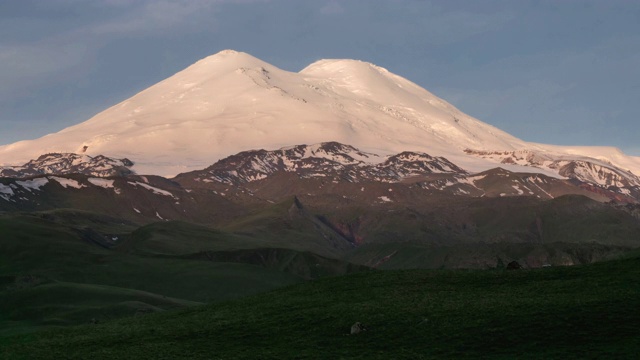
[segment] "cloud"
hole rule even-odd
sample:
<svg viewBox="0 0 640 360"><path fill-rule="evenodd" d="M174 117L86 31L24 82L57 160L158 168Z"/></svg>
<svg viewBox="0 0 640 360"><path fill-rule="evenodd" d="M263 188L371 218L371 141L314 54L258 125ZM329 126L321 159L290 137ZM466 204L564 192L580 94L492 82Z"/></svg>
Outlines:
<svg viewBox="0 0 640 360"><path fill-rule="evenodd" d="M345 12L344 8L341 5L337 0L332 0L328 2L320 9L320 14L328 15L341 14Z"/></svg>
<svg viewBox="0 0 640 360"><path fill-rule="evenodd" d="M506 11L491 13L474 13L462 11L451 11L449 12L438 12L430 16L426 24L424 25L425 33L428 37L429 43L437 45L451 43L459 41L484 33L499 29L514 18L513 14Z"/></svg>
<svg viewBox="0 0 640 360"><path fill-rule="evenodd" d="M30 42L16 41L9 36L0 40L0 102L8 103L24 97L35 90L63 77L73 79L81 76L81 68L88 69L102 47L106 44L124 38L152 36L164 36L168 32L175 34L194 30L194 24L210 25L217 6L230 0L107 0L97 1L75 0L53 0L45 3L40 10L55 9L60 13L71 10L79 15L71 21L66 15L58 17L53 13L47 20L32 19L43 24L39 33L32 29ZM65 26L55 27L57 23ZM15 39L21 39L17 33ZM47 29L58 29L53 31Z"/></svg>
<svg viewBox="0 0 640 360"><path fill-rule="evenodd" d="M101 23L91 26L91 32L98 35L124 34L133 35L154 33L159 31L172 29L189 22L190 18L200 16L204 13L210 13L215 10L215 5L220 4L220 1L206 0L176 0L150 1L138 2L123 0L112 0L112 5L123 8L128 8L121 15Z"/></svg>
<svg viewBox="0 0 640 360"><path fill-rule="evenodd" d="M74 69L87 57L88 49L82 43L61 43L53 42L27 45L15 45L7 46L0 45L0 86L0 95L3 99L22 95L31 86L45 82L53 75L58 75Z"/></svg>

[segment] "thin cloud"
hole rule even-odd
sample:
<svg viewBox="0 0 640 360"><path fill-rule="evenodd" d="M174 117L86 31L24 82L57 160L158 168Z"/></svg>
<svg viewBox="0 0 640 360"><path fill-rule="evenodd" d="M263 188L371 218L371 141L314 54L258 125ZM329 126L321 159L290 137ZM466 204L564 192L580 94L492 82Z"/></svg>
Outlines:
<svg viewBox="0 0 640 360"><path fill-rule="evenodd" d="M45 82L54 74L60 74L73 69L86 58L88 49L82 44L69 43L65 44L49 43L41 43L32 45L0 46L0 80L0 97L7 98L23 95L31 86Z"/></svg>
<svg viewBox="0 0 640 360"><path fill-rule="evenodd" d="M57 0L45 5L73 8L86 16L100 14L101 9L109 8L103 17L86 22L79 21L75 26L56 33L45 34L39 39L30 43L12 44L10 37L0 41L0 102L10 102L22 97L33 89L48 84L55 78L79 76L77 72L80 65L91 67L90 63L103 44L126 37L137 36L150 36L170 32L192 31L191 24L196 23L196 19L207 17L209 25L215 13L215 5L225 1L207 0L184 0L144 1L116 0L89 2L77 0Z"/></svg>
<svg viewBox="0 0 640 360"><path fill-rule="evenodd" d="M453 12L438 13L430 16L425 26L426 33L429 35L429 42L433 44L443 44L455 42L474 36L499 29L514 18L514 15L508 12L498 12L491 14L473 13L461 11L451 11Z"/></svg>
<svg viewBox="0 0 640 360"><path fill-rule="evenodd" d="M183 0L181 1L151 1L142 3L142 5L132 5L121 4L119 5L130 8L123 15L92 27L92 32L99 35L120 34L145 34L175 28L189 21L192 17L213 11L215 5L220 3L219 1L191 0L189 1ZM121 1L118 3L123 3L126 1Z"/></svg>
<svg viewBox="0 0 640 360"><path fill-rule="evenodd" d="M326 15L330 15L341 14L345 12L345 10L337 0L333 0L328 2L320 9L320 13Z"/></svg>

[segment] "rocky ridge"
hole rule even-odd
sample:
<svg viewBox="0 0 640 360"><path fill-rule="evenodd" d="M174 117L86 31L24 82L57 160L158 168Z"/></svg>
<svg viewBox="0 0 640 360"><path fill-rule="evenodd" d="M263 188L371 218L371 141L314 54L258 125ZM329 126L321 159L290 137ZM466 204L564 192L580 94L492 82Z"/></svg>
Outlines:
<svg viewBox="0 0 640 360"><path fill-rule="evenodd" d="M271 192L263 194L265 199L278 201L273 197L295 195L301 192L321 194L323 190L308 182L313 180L321 184L356 184L360 183L395 184L411 184L425 190L460 196L481 197L528 196L549 199L568 194L584 195L599 201L613 201L621 203L637 203L640 199L640 179L631 173L594 159L570 160L554 160L548 156L527 152L473 153L477 156L488 156L494 161L501 156L503 165L516 162L558 174L556 177L541 173L521 173L499 168L472 174L443 157L436 157L425 153L408 151L386 156L362 151L352 146L332 141L310 145L299 145L273 150L249 150L227 157L202 170L180 174L170 181L186 189L209 189L223 193L254 196L258 192L271 188ZM128 159L113 159L99 155L95 157L75 154L46 154L20 167L1 168L0 177L25 180L5 184L0 187L1 198L8 200L25 184L27 194L38 187L36 183L50 180L46 175L80 174L95 178L108 177L136 177L130 168L132 164ZM62 180L63 185L78 188L72 181ZM386 193L375 197L386 201L391 199Z"/></svg>
<svg viewBox="0 0 640 360"><path fill-rule="evenodd" d="M594 192L606 192L618 194L615 198L633 197L640 200L640 178L630 171L622 169L609 162L589 157L578 157L570 158L528 150L510 151L482 151L466 149L465 153L505 164L513 164L546 170L556 173L560 176L569 179L576 185Z"/></svg>
<svg viewBox="0 0 640 360"><path fill-rule="evenodd" d="M54 175L71 174L81 174L99 177L120 176L126 176L134 173L130 168L135 164L127 158L117 159L99 155L93 157L88 155L72 153L51 153L42 155L20 166L12 166L0 167L0 177L15 178L25 178L48 174Z"/></svg>
<svg viewBox="0 0 640 360"><path fill-rule="evenodd" d="M215 182L230 185L238 185L264 179L278 172L295 173L300 179L315 178L323 178L333 181L344 181L354 183L368 181L389 183L398 182L411 177L432 174L451 174L466 175L466 171L444 158L431 156L425 153L406 151L389 157L361 151L352 146L334 142L325 142L313 145L299 145L272 151L262 150L245 151L221 160L206 169L177 175L176 179L180 180L191 178L196 182L209 183Z"/></svg>

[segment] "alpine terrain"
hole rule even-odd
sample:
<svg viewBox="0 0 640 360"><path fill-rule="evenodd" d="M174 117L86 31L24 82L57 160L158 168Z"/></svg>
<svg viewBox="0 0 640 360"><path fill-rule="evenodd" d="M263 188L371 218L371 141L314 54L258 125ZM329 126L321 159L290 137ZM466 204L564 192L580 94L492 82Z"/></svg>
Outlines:
<svg viewBox="0 0 640 360"><path fill-rule="evenodd" d="M488 154L526 151L533 157L547 161L587 161L605 168L612 167L640 174L640 158L626 156L614 148L582 147L562 147L528 143L469 116L415 84L376 65L356 60L319 60L297 73L285 71L245 53L227 50L201 60L179 73L102 112L87 121L33 141L24 141L0 147L0 165L21 165L46 153L73 153L131 159L135 164L136 173L170 176L187 171L201 169L222 158L251 149L275 150L287 146L335 141L353 146L364 151L387 155L407 151L417 151L444 157L469 171L480 171L495 167L497 162L510 169L523 169L512 164L538 166L534 170L523 168L528 172L544 171L557 174L558 170L537 161L526 160L506 163L504 155L489 156Z"/></svg>
<svg viewBox="0 0 640 360"><path fill-rule="evenodd" d="M227 50L201 60L186 69L79 124L41 138L0 146L0 340L12 343L4 356L20 356L35 338L21 334L79 324L111 324L89 333L93 340L73 331L50 338L59 356L71 356L63 351L68 333L80 358L93 357L93 350L122 340L118 333L152 339L157 328L162 338L207 339L193 328L214 332L230 323L232 336L246 336L226 312L248 304L257 313L245 312L254 322L277 323L314 315L303 324L320 324L318 328L340 336L327 342L318 334L313 347L350 340L327 317L306 311L318 307L307 294L321 294L317 301L348 305L347 294L354 293L360 310L375 324L370 333L390 338L407 324L413 340L397 343L414 357L423 351L406 344L422 344L422 329L430 329L432 315L439 327L427 332L457 346L462 338L476 338L479 328L494 330L504 340L520 324L501 317L505 306L535 329L546 327L535 322L537 305L576 317L574 329L567 317L557 328L574 335L593 328L582 316L593 311L625 319L624 313L608 311L624 300L637 305L640 292L616 280L634 278L640 242L640 159L606 147L567 147L526 142L469 116L419 86L376 65L356 60L319 60L296 73L282 70L245 53ZM338 274L347 280L323 280L256 297L205 310L185 310L174 317L144 317L141 327L114 319L235 299ZM584 270L590 285L580 289L581 299L566 297L579 286L580 270L546 269L571 265L585 265L606 260L620 261ZM383 308L415 315L400 325L385 318ZM481 269L487 272L421 271L415 269ZM565 307L583 299L586 311L566 311ZM508 275L502 270L524 268L536 275ZM431 348L433 354L461 355L462 351ZM618 343L625 345L633 332L625 327ZM490 297L478 281L491 285L491 301L476 301ZM441 316L453 313L460 318L455 324ZM626 299L613 301L608 291L625 295ZM171 345L172 355L183 356L182 348ZM414 269L381 275L379 270ZM206 312L206 326L195 315ZM350 308L337 307L336 313L348 313ZM369 289L380 296L365 299ZM609 349L592 343L603 355ZM564 296L544 292L558 289ZM414 295L431 288L435 293Z"/></svg>

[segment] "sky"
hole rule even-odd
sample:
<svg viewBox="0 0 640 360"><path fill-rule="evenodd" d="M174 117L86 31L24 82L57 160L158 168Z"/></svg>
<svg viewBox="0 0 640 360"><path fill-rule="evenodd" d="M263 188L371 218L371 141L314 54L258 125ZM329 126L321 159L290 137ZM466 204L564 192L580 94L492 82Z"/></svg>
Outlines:
<svg viewBox="0 0 640 360"><path fill-rule="evenodd" d="M567 0L536 1L518 0L89 0L8 0L0 2L0 144L36 138L81 122L181 70L200 59L226 49L244 51L282 69L295 72L322 58L347 58L368 61L411 80L470 115L527 141L563 145L613 145L632 155L640 155L640 1L606 0L589 1Z"/></svg>

